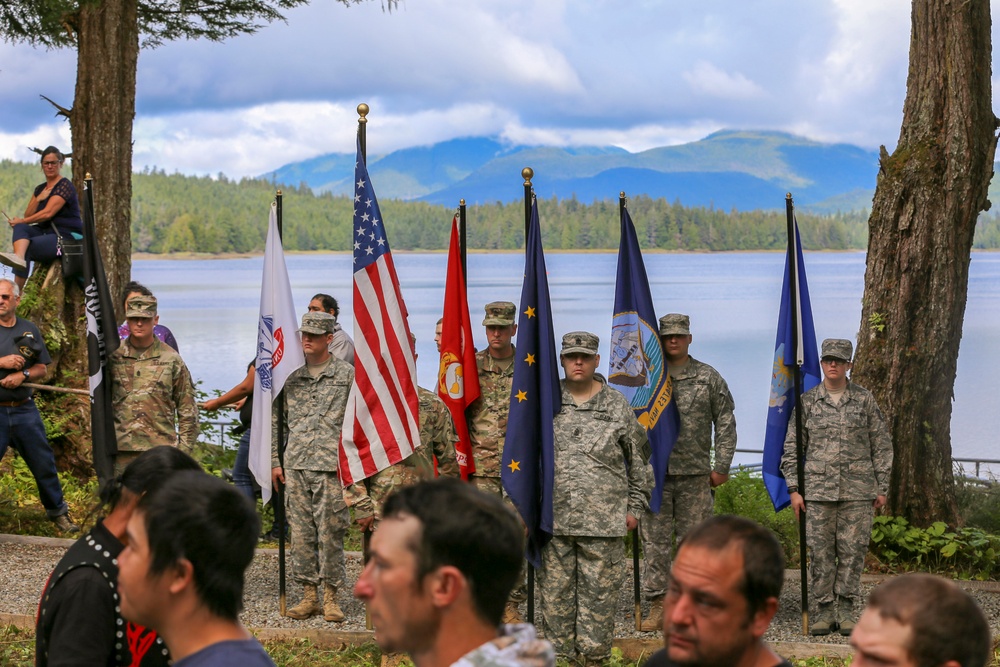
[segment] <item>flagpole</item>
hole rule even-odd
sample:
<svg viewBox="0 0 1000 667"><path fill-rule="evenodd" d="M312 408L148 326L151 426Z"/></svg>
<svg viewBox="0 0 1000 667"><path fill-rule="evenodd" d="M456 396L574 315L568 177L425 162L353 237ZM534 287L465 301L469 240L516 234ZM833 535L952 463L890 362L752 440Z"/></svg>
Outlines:
<svg viewBox="0 0 1000 667"><path fill-rule="evenodd" d="M786 217L788 245L788 277L792 309L791 316L791 340L795 348L789 356L793 361L793 384L796 398L795 413L797 476L798 492L804 497L805 493L804 476L804 457L802 433L801 398L802 394L801 379L801 368L798 360L801 353L799 349L799 321L800 297L797 282L797 274L798 256L796 250L796 233L794 221L794 206L791 193L786 193ZM803 635L808 635L808 583L807 570L806 521L805 510L798 515L800 564L802 631Z"/></svg>
<svg viewBox="0 0 1000 667"><path fill-rule="evenodd" d="M275 488L274 514L279 536L278 540L279 572L279 614L284 618L286 610L286 523L284 497L284 484L278 483ZM277 450L280 468L284 469L285 435L285 396L282 388L276 399L276 407L278 416L276 434L278 446ZM276 215L276 221L279 240L283 240L282 223L282 191L278 190L275 197Z"/></svg>
<svg viewBox="0 0 1000 667"><path fill-rule="evenodd" d="M370 108L366 103L360 103L357 107L357 113L359 114L358 125L358 136L361 155L367 165L367 158L366 135L367 118ZM362 536L362 553L363 565L366 565L369 559L371 535L370 527L364 530ZM366 603L365 608L365 625L367 630L372 630L374 627L372 622L370 610ZM363 480L361 483L366 484Z"/></svg>
<svg viewBox="0 0 1000 667"><path fill-rule="evenodd" d="M465 199L460 199L459 210L459 232L460 254L463 280L466 287L468 285L467 270L467 217L466 203Z"/></svg>
<svg viewBox="0 0 1000 667"><path fill-rule="evenodd" d="M524 190L525 232L525 237L526 259L528 252L528 232L530 225L533 193L531 180L534 174L533 169L529 167L522 168L521 176L525 179L523 184ZM531 563L526 561L527 569L527 619L528 623L534 624L535 608L534 602L535 576L535 571L534 567Z"/></svg>
<svg viewBox="0 0 1000 667"><path fill-rule="evenodd" d="M639 528L638 523L632 531L633 588L635 628L637 632L641 630L641 622L642 616L641 607L640 574L639 576L640 564L640 541ZM620 191L619 207L620 219L622 218L627 207L627 203L626 192Z"/></svg>

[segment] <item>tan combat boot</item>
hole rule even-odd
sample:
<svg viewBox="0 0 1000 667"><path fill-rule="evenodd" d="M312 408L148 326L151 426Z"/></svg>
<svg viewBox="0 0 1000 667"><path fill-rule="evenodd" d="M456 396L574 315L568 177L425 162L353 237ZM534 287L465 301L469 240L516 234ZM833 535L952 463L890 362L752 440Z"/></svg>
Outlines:
<svg viewBox="0 0 1000 667"><path fill-rule="evenodd" d="M286 610L286 617L298 620L305 620L321 613L322 610L319 604L317 594L317 586L306 584L304 588L303 598L298 605Z"/></svg>
<svg viewBox="0 0 1000 667"><path fill-rule="evenodd" d="M640 630L644 632L657 632L662 630L663 622L663 598L651 601L650 610L650 615L641 621Z"/></svg>
<svg viewBox="0 0 1000 667"><path fill-rule="evenodd" d="M325 621L339 623L345 621L345 615L338 604L336 594L337 588L325 583L324 588L323 615Z"/></svg>

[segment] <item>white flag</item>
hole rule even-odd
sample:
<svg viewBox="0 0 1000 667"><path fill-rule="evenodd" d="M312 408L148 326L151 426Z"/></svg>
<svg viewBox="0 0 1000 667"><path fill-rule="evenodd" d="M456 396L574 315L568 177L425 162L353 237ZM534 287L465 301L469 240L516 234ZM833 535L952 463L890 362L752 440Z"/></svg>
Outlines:
<svg viewBox="0 0 1000 667"><path fill-rule="evenodd" d="M272 484L271 480L272 402L276 399L289 375L304 364L304 357L297 332L298 324L277 223L276 206L272 202L265 250L258 327L258 335L249 458L249 467L261 488L263 501L267 503L271 495Z"/></svg>

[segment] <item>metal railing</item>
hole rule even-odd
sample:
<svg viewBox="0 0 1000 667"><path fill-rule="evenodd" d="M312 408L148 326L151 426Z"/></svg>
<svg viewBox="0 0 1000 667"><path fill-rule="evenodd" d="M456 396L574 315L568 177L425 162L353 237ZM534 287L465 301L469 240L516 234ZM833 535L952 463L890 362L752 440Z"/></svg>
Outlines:
<svg viewBox="0 0 1000 667"><path fill-rule="evenodd" d="M997 481L997 477L988 466L995 466L1000 473L1000 459L970 458L952 458L955 473L964 477L991 483ZM755 473L759 473L762 468L762 461L749 463L733 464L729 472L734 473L741 469ZM763 455L763 450L755 449L741 449L737 448L735 453ZM966 473L963 464L974 464L974 474L970 475ZM983 477L983 467L986 467L986 477Z"/></svg>
<svg viewBox="0 0 1000 667"><path fill-rule="evenodd" d="M239 438L231 434L232 429L240 424L239 420L215 418L217 419L203 419L199 422L203 425L211 425L211 430L202 430L199 440L216 446L220 446L224 449L231 450L237 449L239 442Z"/></svg>

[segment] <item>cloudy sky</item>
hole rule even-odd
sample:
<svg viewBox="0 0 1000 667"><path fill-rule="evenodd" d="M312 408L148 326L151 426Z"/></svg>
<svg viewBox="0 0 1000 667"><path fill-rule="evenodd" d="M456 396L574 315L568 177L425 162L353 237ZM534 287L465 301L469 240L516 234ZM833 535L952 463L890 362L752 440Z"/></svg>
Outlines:
<svg viewBox="0 0 1000 667"><path fill-rule="evenodd" d="M358 102L369 103L368 147L375 154L465 136L498 136L515 143L555 145L617 145L632 151L696 140L722 128L784 130L824 141L893 148L898 135L906 81L910 0L614 0L402 0L394 12L384 12L378 0L347 8L333 0L315 0L255 34L222 43L180 42L141 52L139 60L134 164L193 174L257 175L287 163L329 152L353 152ZM0 158L35 160L25 146L69 145L69 129L38 95L71 106L76 64L73 50L49 51L0 42Z"/></svg>

